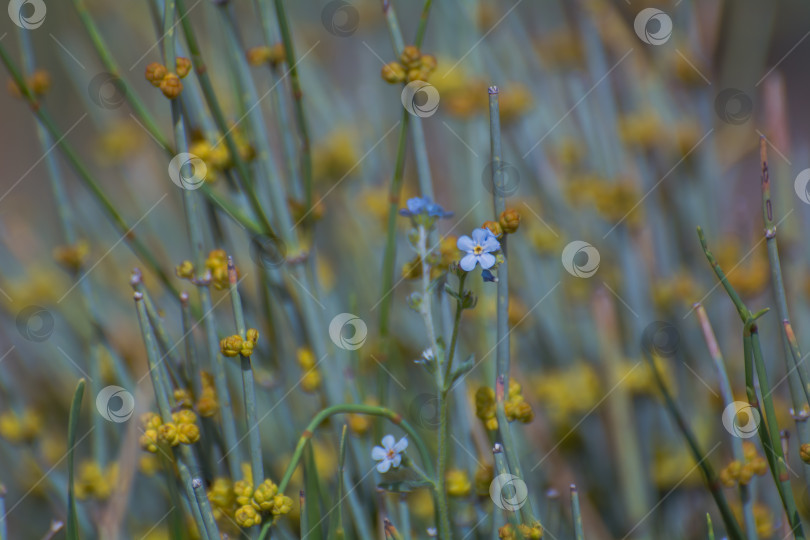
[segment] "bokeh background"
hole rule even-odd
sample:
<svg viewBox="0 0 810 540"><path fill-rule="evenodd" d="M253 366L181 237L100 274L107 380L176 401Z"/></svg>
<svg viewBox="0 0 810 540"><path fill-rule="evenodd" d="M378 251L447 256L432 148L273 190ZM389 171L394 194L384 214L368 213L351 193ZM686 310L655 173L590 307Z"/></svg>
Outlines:
<svg viewBox="0 0 810 540"><path fill-rule="evenodd" d="M761 215L760 137L766 140L786 297L799 346L810 348L810 287L806 233L809 227L807 100L810 6L800 1L508 1L436 0L430 13L422 52L435 55L438 65L428 81L440 99L436 113L420 119L428 161L415 154L420 144L408 134L401 202L420 193L419 176L430 172L435 200L455 215L439 223L438 238L451 238L441 256L455 260L453 239L494 218L487 86L499 86L508 207L521 213L520 229L509 237L511 373L533 411L532 422L512 425L530 500L548 538L573 538L569 485L578 485L586 538L707 538L706 512L720 538L725 528L693 458L665 405L642 350L649 350L714 469L723 471L733 459L733 434L724 428L720 382L692 304L703 303L716 333L735 400L745 401L741 320L705 258L694 229L700 225L730 282L753 311L776 304ZM394 288L387 289L383 269L391 185L402 113L401 86L386 84L379 72L395 58L381 1L355 0L337 9L335 2L304 0L287 4L312 145L315 213L297 233L312 254L304 264L312 280L303 284L284 272L289 260L267 272L245 232L214 205L203 205L205 250L224 249L236 259L248 324L263 333L254 361L267 474L280 477L303 427L328 401L324 383L350 401L385 404L411 421L434 447L437 418L429 374L413 362L427 345L423 324L407 302L417 286L403 268L413 257L406 218L398 218ZM0 228L0 416L0 482L7 489L5 518L12 538L40 538L51 520L66 519L66 419L76 380L91 373L134 394L137 413L155 408L129 279L137 266L173 337L184 334L179 304L132 252L56 146L42 146L29 106L11 90L0 95ZM42 26L23 31L4 17L0 43L20 66L20 33L30 39L37 69L48 71L50 83L40 102L179 290L193 294L194 286L173 276L175 265L192 258L181 191L167 174L168 159L104 66L71 2L49 2ZM491 442L476 407L475 392L495 378L495 288L474 272L468 280L478 305L462 316L457 359L472 357L475 366L453 390L450 461L461 486L451 502L458 538L489 538L506 519L486 494L492 466ZM300 197L284 149L296 134L282 128L275 93L291 91L286 65L274 76L267 69L249 68L260 102L245 105L220 8L208 0L186 1L213 84L228 119L250 147L252 135L240 123L257 106L281 176L262 180L258 197L267 204L269 183L281 182L293 200ZM146 472L133 421L101 424L108 462L116 462L125 496L90 497L80 503L84 523L113 522L121 538L166 537L166 482ZM88 2L84 2L121 72L169 138L172 126L168 100L143 77L147 64L162 59L150 2ZM349 432L355 515L344 510L349 537L359 537L357 519L382 538L382 518L402 524L398 497L378 491L369 451L389 427L356 419ZM759 323L779 428L785 430L790 480L802 517L810 519L807 467L800 458L779 318L774 310ZM71 275L54 258L66 244L49 177L56 167L63 177L78 236L87 247L84 271ZM786 538L790 533L775 487L767 473L750 482L759 538ZM320 331L331 352L317 367L324 382L304 390L299 350L311 346L312 332L299 309L306 296L314 299ZM369 329L363 347L349 352L327 340L330 319L345 311L357 315ZM326 494L335 492L339 420L315 438L315 457ZM253 2L232 0L229 5L243 50L265 44ZM434 524L429 496L422 492L407 495L413 538L423 538ZM412 43L423 7L421 2L394 2L406 43ZM217 340L232 333L232 316L225 292L214 291ZM245 200L212 165L206 183L244 209ZM381 302L391 297L390 348L380 337ZM26 411L38 415L32 437L13 436ZM93 422L95 393L86 394L80 436ZM90 437L76 448L78 462L96 455ZM591 249L566 260L563 249L577 240ZM235 396L242 387L236 362L228 367ZM665 16L637 25L644 8L654 8ZM739 514L739 491L734 487L720 487ZM297 537L297 509L280 537ZM86 317L88 290L101 328ZM201 325L192 334L202 351L206 335ZM284 304L271 320L266 305ZM294 201L289 205L295 219L303 214ZM105 536L91 525L84 534ZM290 494L303 486L296 475Z"/></svg>

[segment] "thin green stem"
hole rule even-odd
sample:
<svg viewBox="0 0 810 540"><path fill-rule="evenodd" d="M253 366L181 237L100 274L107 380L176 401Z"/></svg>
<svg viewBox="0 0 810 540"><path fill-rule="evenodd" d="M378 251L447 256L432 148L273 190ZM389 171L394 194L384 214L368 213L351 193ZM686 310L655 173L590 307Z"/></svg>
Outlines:
<svg viewBox="0 0 810 540"><path fill-rule="evenodd" d="M414 42L416 47L421 48L424 38L426 32L427 24L429 18L429 14L432 6L433 0L426 0L420 17L419 25L417 30L415 42Z"/></svg>
<svg viewBox="0 0 810 540"><path fill-rule="evenodd" d="M308 212L313 208L312 166L310 138L303 101L303 97L292 38L288 19L285 10L283 0L274 0L278 22L290 77L291 89L293 97L295 115L300 141L301 170L305 189L305 206Z"/></svg>
<svg viewBox="0 0 810 540"><path fill-rule="evenodd" d="M76 439L78 423L83 395L85 386L85 379L83 378L78 381L72 401L69 417L68 432L68 452L67 456L68 478L68 499L67 522L66 532L68 540L79 540L79 527L76 509L76 500L74 484L75 467L74 460L74 451L77 444ZM5 512L2 519L6 518Z"/></svg>
<svg viewBox="0 0 810 540"><path fill-rule="evenodd" d="M243 382L244 402L246 421L248 433L253 485L257 487L264 481L264 469L262 457L261 442L257 410L257 404L253 371L251 363L251 356L240 354L242 378ZM237 285L237 273L232 258L228 257L228 265L229 285L237 333L242 339L246 340L246 329L241 300Z"/></svg>
<svg viewBox="0 0 810 540"><path fill-rule="evenodd" d="M645 354L645 358L648 362L659 390L663 396L668 409L685 439L694 458L704 477L705 482L719 509L730 538L734 540L742 540L744 537L727 501L718 478L708 459L708 455L704 454L689 426L666 386L655 364L654 360Z"/></svg>
<svg viewBox="0 0 810 540"><path fill-rule="evenodd" d="M577 487L573 484L571 484L570 491L572 510L572 514L575 538L575 540L584 540L584 536L581 511Z"/></svg>
<svg viewBox="0 0 810 540"><path fill-rule="evenodd" d="M725 363L705 308L697 302L694 306L706 344L718 375L718 380L724 405L724 410L735 401L725 366ZM746 536L749 540L756 540L757 536L756 527L753 511L753 501L750 486L742 483L739 486ZM742 439L731 434L732 453L735 460L741 463L745 462Z"/></svg>
<svg viewBox="0 0 810 540"><path fill-rule="evenodd" d="M790 324L790 320L777 243L777 227L774 221L773 208L771 197L771 185L767 157L767 143L765 137L761 135L760 142L761 182L762 194L762 212L765 231L764 230L778 317L788 325L782 325L782 336L787 364L786 368L794 411L798 414L805 410L810 412L810 380L797 341L790 339L787 333ZM800 442L810 442L804 440Z"/></svg>

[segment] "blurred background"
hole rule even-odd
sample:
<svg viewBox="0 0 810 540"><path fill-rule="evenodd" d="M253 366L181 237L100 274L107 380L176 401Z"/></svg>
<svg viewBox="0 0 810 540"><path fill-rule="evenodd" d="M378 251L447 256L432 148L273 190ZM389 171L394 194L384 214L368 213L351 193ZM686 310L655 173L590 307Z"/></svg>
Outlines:
<svg viewBox="0 0 810 540"><path fill-rule="evenodd" d="M420 176L432 178L433 198L454 215L438 224L443 258L458 261L454 238L499 217L493 211L487 86L499 86L507 206L521 214L520 228L509 238L511 374L534 412L531 422L512 425L529 497L547 538L573 538L569 485L578 485L586 538L707 538L707 511L720 538L725 528L695 461L668 411L643 352L654 353L661 375L722 482L722 489L742 524L738 482L729 478L735 435L724 427L722 385L692 304L704 305L723 354L734 400L746 402L741 321L703 254L695 230L700 226L728 279L752 311L772 307L758 324L778 423L784 437L791 482L801 517L810 520L809 467L801 459L780 319L765 240L760 183L760 137L765 137L785 293L799 347L810 351L810 256L805 239L810 226L810 131L806 129L810 6L800 1L435 0L421 50L437 59L427 96L439 96L436 113L412 116L423 131L425 160L415 135L408 135L400 203L420 193ZM302 389L300 351L311 346L312 330L297 307L312 297L324 340L334 315L350 312L366 323L369 337L357 351L333 347L318 371L335 392L353 401L386 405L412 422L434 448L437 416L428 373L412 363L427 345L424 326L407 302L417 283L409 278L408 219L398 218L394 286L387 289L383 270L390 196L403 108L402 87L382 80L382 66L397 60L380 0L287 2L312 150L314 211L304 212L285 145L294 145L292 95L287 65L274 72L246 64L260 100L246 100L222 11L232 14L239 46L246 52L266 43L253 2L233 0L223 8L208 0L185 1L226 120L251 154L260 149L242 120L258 108L280 176L262 180L257 195L268 208L274 181L284 186L312 279L305 286L274 263L269 273L242 228L212 203L203 205L205 250L224 249L236 259L248 325L263 333L254 362L268 475L280 477L304 425L329 402L321 382ZM155 408L130 283L132 268L139 267L171 337L183 336L180 304L135 255L53 140L43 147L29 106L12 85L0 97L0 230L0 465L10 538L40 538L51 520L66 516L66 421L75 381L91 372L132 392L137 413ZM0 44L22 66L21 35L30 40L33 67L47 73L40 100L62 134L178 289L193 292L193 285L174 276L174 267L192 258L181 192L167 173L168 157L126 98L134 91L166 137L173 141L169 101L143 77L148 64L161 60L160 3L87 1L83 4L120 69L117 77L104 65L72 2L49 2L42 25L24 31L8 19L0 24ZM475 272L467 279L478 305L462 316L457 359L472 357L475 366L453 389L450 456L458 484L450 502L458 538L489 538L506 520L487 494L493 464L490 440L475 395L495 379L495 288ZM81 502L86 522L114 521L122 538L169 537L162 519L168 509L164 484L145 473L133 422L101 424L108 458L128 480L125 513L109 492ZM364 477L371 448L389 428L357 421L350 428L356 514L345 516L349 537L362 537L358 520L381 537L382 516L400 517L397 496L378 491L379 475ZM770 475L756 473L749 483L759 538L786 538L791 532ZM57 168L62 177L85 264L79 274L65 269L65 231L49 179ZM336 486L337 429L325 429L315 440L315 458L326 493ZM194 143L210 138L198 82L188 77L183 94ZM407 496L413 538L427 537L433 518L429 497L420 491ZM240 208L248 208L245 196L210 162L205 184ZM423 3L393 1L406 44L414 42ZM213 290L218 340L232 333L232 316L226 292ZM379 334L384 300L391 301L390 348ZM744 438L748 457L764 455L758 438ZM19 434L27 411L37 415L30 438ZM96 394L86 394L84 423L90 426ZM234 392L241 388L237 363L228 366ZM77 446L78 461L94 453L88 440ZM266 305L290 302L271 320ZM88 290L99 327L86 316ZM200 326L192 335L202 351L206 334ZM279 536L297 537L297 518ZM296 494L303 480L296 475L287 494ZM285 114L272 94L287 94ZM177 55L189 56L181 36Z"/></svg>

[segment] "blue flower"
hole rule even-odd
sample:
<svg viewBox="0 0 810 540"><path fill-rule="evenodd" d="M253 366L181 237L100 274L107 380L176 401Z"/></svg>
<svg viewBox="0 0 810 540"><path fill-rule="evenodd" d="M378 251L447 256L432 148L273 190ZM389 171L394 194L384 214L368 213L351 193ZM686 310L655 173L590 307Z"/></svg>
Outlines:
<svg viewBox="0 0 810 540"><path fill-rule="evenodd" d="M491 271L489 270L482 270L482 271L481 275L484 282L497 282L497 277L493 275Z"/></svg>
<svg viewBox="0 0 810 540"><path fill-rule="evenodd" d="M400 209L399 214L406 217L414 217L424 213L430 217L443 218L451 217L454 213L445 211L438 203L434 203L429 197L415 197L408 200L406 204L406 208Z"/></svg>
<svg viewBox="0 0 810 540"><path fill-rule="evenodd" d="M457 247L461 250L467 253L460 261L460 267L464 270L469 272L475 268L476 264L480 264L483 270L487 270L495 265L496 259L492 252L500 250L500 243L492 233L486 228L479 228L472 231L472 239L468 236L461 236L457 242Z"/></svg>

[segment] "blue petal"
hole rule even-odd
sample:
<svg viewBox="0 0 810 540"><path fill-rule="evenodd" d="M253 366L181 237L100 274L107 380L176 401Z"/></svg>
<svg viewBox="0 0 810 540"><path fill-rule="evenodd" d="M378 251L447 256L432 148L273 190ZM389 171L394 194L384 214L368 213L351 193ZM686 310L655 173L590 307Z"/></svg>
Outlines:
<svg viewBox="0 0 810 540"><path fill-rule="evenodd" d="M478 259L477 255L469 254L461 259L460 263L460 267L464 270L469 272L474 268Z"/></svg>
<svg viewBox="0 0 810 540"><path fill-rule="evenodd" d="M476 244L481 245L486 241L488 237L493 236L489 230L485 228L477 228L472 233L472 238Z"/></svg>
<svg viewBox="0 0 810 540"><path fill-rule="evenodd" d="M496 260L495 256L494 256L489 253L484 253L478 256L478 261L483 269L488 269L495 265Z"/></svg>
<svg viewBox="0 0 810 540"><path fill-rule="evenodd" d="M468 236L464 235L459 237L457 241L457 248L468 253L473 251L475 244L473 240Z"/></svg>
<svg viewBox="0 0 810 540"><path fill-rule="evenodd" d="M489 252L496 251L500 249L500 243L494 235L492 235L485 239L483 243L481 243L484 252Z"/></svg>
<svg viewBox="0 0 810 540"><path fill-rule="evenodd" d="M381 473L385 473L390 469L392 462L390 459L386 458L386 459L382 461L376 466L377 470Z"/></svg>
<svg viewBox="0 0 810 540"><path fill-rule="evenodd" d="M495 276L488 270L483 270L481 275L484 282L495 282L496 280Z"/></svg>

